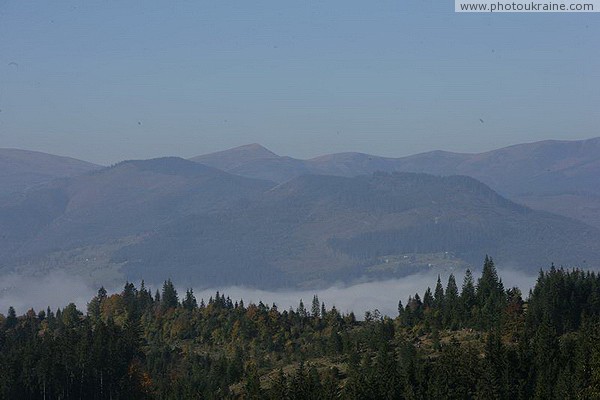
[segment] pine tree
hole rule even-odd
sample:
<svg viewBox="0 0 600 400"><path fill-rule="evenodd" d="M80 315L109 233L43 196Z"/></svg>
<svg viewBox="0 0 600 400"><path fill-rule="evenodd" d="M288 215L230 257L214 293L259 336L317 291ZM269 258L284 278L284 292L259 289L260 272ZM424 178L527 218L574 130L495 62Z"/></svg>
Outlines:
<svg viewBox="0 0 600 400"><path fill-rule="evenodd" d="M5 327L8 329L12 328L16 326L18 321L15 310L13 306L9 306L8 313L5 322Z"/></svg>
<svg viewBox="0 0 600 400"><path fill-rule="evenodd" d="M198 307L197 301L193 293L193 289L191 288L187 290L186 289L186 294L185 298L182 302L183 309L184 308L188 310L191 311Z"/></svg>
<svg viewBox="0 0 600 400"><path fill-rule="evenodd" d="M442 310L444 307L444 290L441 281L440 275L438 275L437 281L434 293L434 307L439 310Z"/></svg>
<svg viewBox="0 0 600 400"><path fill-rule="evenodd" d="M473 309L476 304L476 297L474 281L471 271L467 268L465 275L463 283L460 297L461 309L461 315L460 317L463 325L468 326L472 325L472 317Z"/></svg>
<svg viewBox="0 0 600 400"><path fill-rule="evenodd" d="M423 307L426 309L432 308L434 304L434 298L432 294L431 289L428 287L424 294L423 299Z"/></svg>
<svg viewBox="0 0 600 400"><path fill-rule="evenodd" d="M168 280L164 282L162 292L162 300L161 304L164 309L172 308L176 308L179 303L176 289L175 289L173 284L169 278Z"/></svg>
<svg viewBox="0 0 600 400"><path fill-rule="evenodd" d="M304 362L301 360L298 366L292 379L290 386L289 395L291 400L301 400L308 399L310 395L308 383L308 378Z"/></svg>
<svg viewBox="0 0 600 400"><path fill-rule="evenodd" d="M497 272L492 259L486 256L481 277L478 281L476 292L477 303L479 310L478 320L480 327L485 328L499 325L503 310L506 303L506 298L502 282L498 277Z"/></svg>
<svg viewBox="0 0 600 400"><path fill-rule="evenodd" d="M446 290L445 296L444 319L444 325L450 329L454 329L458 328L459 320L459 296L458 289L454 275L450 274L447 285Z"/></svg>
<svg viewBox="0 0 600 400"><path fill-rule="evenodd" d="M137 298L137 291L133 283L126 282L124 289L121 295L124 302L129 317L134 319L139 317L138 314L136 298Z"/></svg>
<svg viewBox="0 0 600 400"><path fill-rule="evenodd" d="M311 365L308 371L307 378L307 395L306 399L308 400L312 399L317 400L321 400L321 393L322 389L320 377L318 372L314 365Z"/></svg>
<svg viewBox="0 0 600 400"><path fill-rule="evenodd" d="M478 281L476 292L477 303L481 307L483 307L490 297L502 296L504 290L501 282L498 277L496 269L492 259L486 255L481 277Z"/></svg>
<svg viewBox="0 0 600 400"><path fill-rule="evenodd" d="M540 399L546 399L553 398L553 391L557 376L558 366L556 362L559 358L559 347L556 332L546 319L544 320L539 327L533 340L534 359L533 361L536 372L535 393L535 398Z"/></svg>
<svg viewBox="0 0 600 400"><path fill-rule="evenodd" d="M280 400L288 398L288 385L287 378L282 369L280 368L277 373L276 377L273 380L269 394L269 398L273 400Z"/></svg>
<svg viewBox="0 0 600 400"><path fill-rule="evenodd" d="M138 293L138 301L140 310L142 311L147 309L152 305L153 301L154 301L150 292L145 286L145 283L143 279L141 282L140 289Z"/></svg>
<svg viewBox="0 0 600 400"><path fill-rule="evenodd" d="M312 303L311 312L312 317L316 318L320 318L320 302L318 296L315 294L313 297Z"/></svg>
<svg viewBox="0 0 600 400"><path fill-rule="evenodd" d="M103 285L102 285L98 291L97 296L100 302L104 301L107 297L107 292Z"/></svg>
<svg viewBox="0 0 600 400"><path fill-rule="evenodd" d="M65 307L63 311L61 316L63 324L68 327L73 327L80 323L81 312L77 310L75 303L71 303L66 307Z"/></svg>
<svg viewBox="0 0 600 400"><path fill-rule="evenodd" d="M302 300L302 298L299 303L299 305L296 311L301 318L306 318L308 315L307 311Z"/></svg>
<svg viewBox="0 0 600 400"><path fill-rule="evenodd" d="M248 370L245 386L245 390L246 394L245 398L255 400L259 400L263 398L262 391L260 383L260 378L256 366L251 365Z"/></svg>
<svg viewBox="0 0 600 400"><path fill-rule="evenodd" d="M322 390L321 394L320 399L327 400L335 400L340 398L339 379L340 381L338 368L334 367L327 371L324 377L322 386Z"/></svg>
<svg viewBox="0 0 600 400"><path fill-rule="evenodd" d="M496 331L491 331L488 335L485 346L485 355L483 365L481 388L485 388L485 393L486 397L497 398L507 398L507 386L508 382L506 381L507 369L505 351L501 339L500 333Z"/></svg>
<svg viewBox="0 0 600 400"><path fill-rule="evenodd" d="M100 302L98 298L99 297L95 297L88 303L87 308L87 315L91 317L95 320L99 320L101 315Z"/></svg>

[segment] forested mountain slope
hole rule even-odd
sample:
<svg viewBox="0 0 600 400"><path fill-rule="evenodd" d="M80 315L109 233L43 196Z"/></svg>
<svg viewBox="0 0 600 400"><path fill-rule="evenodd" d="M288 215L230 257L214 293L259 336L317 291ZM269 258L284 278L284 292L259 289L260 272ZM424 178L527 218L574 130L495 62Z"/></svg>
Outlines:
<svg viewBox="0 0 600 400"><path fill-rule="evenodd" d="M208 214L233 207L238 207L273 186L272 183L231 175L213 168L177 158L163 158L151 160L128 161L82 176L54 181L36 190L28 191L25 195L0 203L0 260L5 265L18 265L26 262L32 270L76 262L75 269L83 267L81 260L71 260L65 252L78 248L84 259L91 259L84 250L91 246L99 257L110 257L111 249L123 242L134 241L162 225L191 214ZM49 255L58 255L55 264ZM107 265L96 265L101 269Z"/></svg>
<svg viewBox="0 0 600 400"><path fill-rule="evenodd" d="M397 315L383 316L376 310L367 312L361 321L353 313L341 314L333 305L321 303L317 295L307 305L300 301L296 309L282 310L274 304L246 304L240 299L232 299L219 292L209 299L196 299L191 289L179 294L169 279L154 296L143 284L139 288L128 282L120 293L108 294L102 287L83 312L71 304L60 310L32 310L18 317L12 308L0 318L0 399L240 399L485 399L550 399L595 398L600 390L600 309L596 306L600 293L600 276L580 270L567 271L553 268L541 274L531 294L525 298L518 288L505 288L491 259L486 259L478 279L468 272L461 283L452 276L419 294L399 300Z"/></svg>
<svg viewBox="0 0 600 400"><path fill-rule="evenodd" d="M600 228L600 138L577 141L546 141L516 145L482 153L471 154L434 151L401 158L390 158L358 153L343 153L326 155L307 160L277 156L268 150L255 144L198 157L192 159L239 175L282 182L307 173L353 177L380 171L422 172L437 175L467 175L482 181L506 197L536 209L548 211L575 218Z"/></svg>
<svg viewBox="0 0 600 400"><path fill-rule="evenodd" d="M350 280L365 276L378 277L401 276L414 271L418 263L406 264L404 260L422 254L441 254L437 261L438 266L453 265L451 260L462 260L462 266L474 263L487 252L493 252L503 265L532 270L549 263L596 266L600 263L600 231L571 219L532 210L509 201L478 181L464 176L440 177L423 174L399 173L391 174L379 173L374 175L351 178L328 176L306 175L277 186L263 194L260 199L244 207L210 215L190 216L159 228L138 242L116 252L113 262L125 263L125 269L131 278L160 278L161 274L211 284L249 284L267 286L291 285L318 286L341 279Z"/></svg>
<svg viewBox="0 0 600 400"><path fill-rule="evenodd" d="M600 230L570 219L532 210L507 200L482 183L465 176L438 177L425 174L399 173L352 177L304 175L281 184L239 176L187 160L172 157L148 160L128 161L81 176L56 180L16 197L0 201L0 264L5 270L39 274L57 268L81 275L96 283L108 278L161 280L168 277L188 280L202 286L223 285L248 285L266 288L328 285L339 280L374 279L403 276L425 268L465 268L488 252L496 254L502 265L533 270L550 263L596 267L600 264Z"/></svg>

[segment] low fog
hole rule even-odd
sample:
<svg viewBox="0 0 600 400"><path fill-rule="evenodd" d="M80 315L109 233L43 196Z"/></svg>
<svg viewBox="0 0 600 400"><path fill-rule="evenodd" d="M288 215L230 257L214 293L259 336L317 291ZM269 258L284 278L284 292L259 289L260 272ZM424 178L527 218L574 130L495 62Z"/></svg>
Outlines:
<svg viewBox="0 0 600 400"><path fill-rule="evenodd" d="M62 308L71 303L75 303L81 311L86 311L87 302L97 293L97 288L93 288L86 284L82 278L58 270L42 277L11 274L0 276L0 313L5 315L9 307L13 306L19 316L31 308L37 311L50 307L51 309Z"/></svg>
<svg viewBox="0 0 600 400"><path fill-rule="evenodd" d="M243 299L245 304L262 302L269 306L274 303L282 310L297 307L301 298L309 311L314 294L318 295L320 301L325 303L329 310L333 305L341 312L354 312L358 318L362 318L367 310L371 311L377 309L383 314L394 317L397 313L397 306L400 299L405 305L407 298L418 292L421 297L428 286L433 290L439 273L445 288L449 272L430 271L398 279L361 283L350 285L334 285L326 289L314 290L296 290L268 291L242 287L224 287L193 290L199 303L202 298L206 301L218 291L234 301ZM80 278L61 272L55 272L41 278L34 278L10 274L0 277L0 313L6 314L8 307L13 306L19 315L31 308L38 311L49 306L52 309L61 308L72 302L84 313L88 302L96 293L98 288L89 286ZM499 269L498 272L506 288L518 286L526 297L529 290L535 283L537 276L524 273L514 269ZM180 298L185 294L186 287L175 281ZM462 284L464 273L455 273L459 290ZM161 288L160 284L147 285L153 292ZM122 288L107 288L109 293L120 292ZM477 280L480 273L474 272L474 276Z"/></svg>
<svg viewBox="0 0 600 400"><path fill-rule="evenodd" d="M316 290L268 291L239 287L223 287L218 290L233 300L243 299L245 304L262 302L267 305L275 303L280 310L292 308L296 309L301 298L306 308L310 310L313 297L316 294L329 310L333 305L342 313L354 312L357 318L362 319L366 311L379 310L381 314L396 317L399 299L406 305L407 298L417 293L422 296L427 287L434 289L439 274L445 289L450 272L430 272L411 275L403 278L354 284L345 286L341 285L335 285L326 289ZM531 275L512 269L499 269L498 273L506 288L519 286L525 298L535 283L538 275ZM193 291L199 302L202 297L206 301L210 296L214 296L215 288L199 291ZM464 276L464 272L454 272L460 290ZM474 272L475 279L479 279L479 273Z"/></svg>

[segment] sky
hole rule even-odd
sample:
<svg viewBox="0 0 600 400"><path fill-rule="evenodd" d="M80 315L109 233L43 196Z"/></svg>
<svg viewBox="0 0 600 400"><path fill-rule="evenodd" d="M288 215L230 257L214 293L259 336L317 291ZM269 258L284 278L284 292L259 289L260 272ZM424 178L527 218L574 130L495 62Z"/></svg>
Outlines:
<svg viewBox="0 0 600 400"><path fill-rule="evenodd" d="M331 152L354 151L397 157L435 149L475 153L517 143L549 139L581 139L600 136L600 37L599 14L457 14L449 0L307 1L152 0L52 1L0 0L0 147L22 148L75 157L106 165L120 160L171 155L189 157L240 145L258 142L279 154L307 158Z"/></svg>

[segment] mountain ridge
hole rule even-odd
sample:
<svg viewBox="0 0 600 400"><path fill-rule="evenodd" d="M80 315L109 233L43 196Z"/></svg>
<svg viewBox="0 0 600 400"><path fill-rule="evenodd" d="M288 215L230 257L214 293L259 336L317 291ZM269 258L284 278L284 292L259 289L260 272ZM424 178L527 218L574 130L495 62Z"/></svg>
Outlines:
<svg viewBox="0 0 600 400"><path fill-rule="evenodd" d="M79 175L102 168L101 166L74 158L54 155L42 152L9 148L0 148L0 195L8 195L12 193L22 192L30 188L50 181L59 178Z"/></svg>
<svg viewBox="0 0 600 400"><path fill-rule="evenodd" d="M265 151L262 146L252 145L241 149L248 162L232 168L233 172L248 165L274 179L290 172L298 175L283 181L251 178L178 157L164 157L146 160L129 160L79 175L54 179L7 198L0 198L0 261L4 271L43 273L58 267L101 283L105 277L160 280L168 276L208 285L247 285L259 287L317 287L343 279L380 279L400 276L429 268L463 268L490 253L500 262L531 270L549 264L600 266L600 230L570 218L532 209L500 194L495 188L470 175L449 175L458 157L439 152L428 153L409 165L417 170L424 157L424 167L445 169L445 173L367 171L394 167L395 159L379 158L356 152L320 157L313 164ZM567 177L574 167L577 185L596 178L594 146L587 144L565 151L554 143L549 148L566 156L560 158L560 173ZM573 197L549 197L540 191L532 201L573 205ZM493 172L505 161L500 153L494 153ZM548 151L548 144L537 145L543 157ZM590 157L572 163L582 151ZM591 213L598 212L593 201L587 205ZM519 157L530 155L532 149L525 149ZM226 162L236 161L225 153Z"/></svg>
<svg viewBox="0 0 600 400"><path fill-rule="evenodd" d="M575 265L586 260L591 266L599 263L600 247L592 238L600 238L600 230L567 218L536 211L510 201L475 179L462 176L438 177L426 174L402 173L388 174L380 173L372 176L348 177L304 175L267 190L260 199L244 208L206 216L197 215L163 226L141 242L127 246L116 253L113 262L123 262L131 277L156 277L165 272L165 264L170 275L184 273L183 279L215 285L230 284L312 286L321 286L339 279L358 279L362 277L395 276L418 271L417 264L402 264L403 257L416 257L420 254L450 254L445 261L437 260L442 265L467 265L492 252L500 263L518 265L532 272L547 263ZM383 257L401 260L395 264L377 267ZM216 273L214 265L230 265L218 268ZM241 269L230 267L237 264Z"/></svg>
<svg viewBox="0 0 600 400"><path fill-rule="evenodd" d="M249 177L268 179L281 183L303 174L354 176L369 174L379 171L392 172L420 172L438 175L465 175L473 177L487 184L508 198L543 211L558 213L600 227L600 200L600 137L576 141L550 140L513 145L480 153L460 153L437 150L399 158L381 157L358 152L351 152L328 154L304 160L287 157L256 158L238 164L227 172ZM564 206L560 200L570 195L570 207ZM215 159L203 158L209 165ZM218 154L228 154L227 150Z"/></svg>

